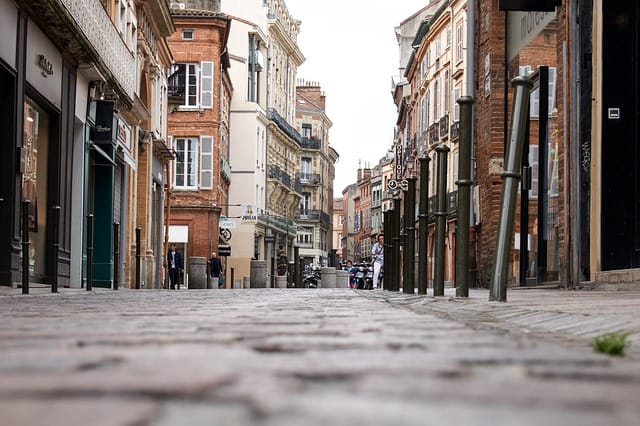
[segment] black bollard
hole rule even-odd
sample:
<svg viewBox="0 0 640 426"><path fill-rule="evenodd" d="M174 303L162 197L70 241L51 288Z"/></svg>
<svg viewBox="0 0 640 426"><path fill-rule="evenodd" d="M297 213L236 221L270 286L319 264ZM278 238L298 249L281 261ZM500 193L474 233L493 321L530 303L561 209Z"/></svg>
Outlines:
<svg viewBox="0 0 640 426"><path fill-rule="evenodd" d="M407 294L415 294L415 188L416 178L411 176L406 179L408 184L405 194L404 217L404 227L405 231L403 261L403 292Z"/></svg>
<svg viewBox="0 0 640 426"><path fill-rule="evenodd" d="M455 248L456 252L455 263L456 297L469 297L468 275L469 266L469 240L471 193L471 186L473 182L471 179L471 150L472 142L471 138L472 126L472 117L473 97L466 96L456 100L460 106L460 131L458 177L456 184L458 187L458 201L456 218L457 228L455 238L456 243Z"/></svg>
<svg viewBox="0 0 640 426"><path fill-rule="evenodd" d="M233 289L234 287L235 271L233 267L231 267L230 270L230 283L228 288ZM225 281L226 283L226 280Z"/></svg>
<svg viewBox="0 0 640 426"><path fill-rule="evenodd" d="M437 197L436 210L434 213L436 220L436 232L434 244L434 296L444 296L444 281L445 259L445 240L446 214L446 203L447 161L447 156L450 150L446 145L441 144L436 147L437 157Z"/></svg>
<svg viewBox="0 0 640 426"><path fill-rule="evenodd" d="M400 249L402 244L401 239L401 207L401 200L398 194L393 197L394 206L392 211L394 211L392 224L393 228L392 230L393 242L392 268L393 274L392 291L399 291L400 287L400 282L402 278L400 264L401 266L401 256Z"/></svg>
<svg viewBox="0 0 640 426"><path fill-rule="evenodd" d="M136 268L135 283L135 287L138 291L141 287L141 255L140 251L141 241L141 228L137 227L135 231L136 237ZM179 282L180 277L176 278Z"/></svg>
<svg viewBox="0 0 640 426"><path fill-rule="evenodd" d="M113 284L113 290L118 290L119 288L119 231L120 225L117 221L114 224L114 250L113 254L114 260L114 269L113 273L114 277Z"/></svg>
<svg viewBox="0 0 640 426"><path fill-rule="evenodd" d="M386 236L384 244L384 251L385 255L383 259L383 268L384 272L383 283L383 290L389 290L389 283L391 279L388 274L390 270L390 257L392 257L392 245L389 241L391 240L390 219L392 211L390 209L383 212L383 232Z"/></svg>
<svg viewBox="0 0 640 426"><path fill-rule="evenodd" d="M22 294L29 294L29 259L30 255L29 226L29 216L30 200L22 200L22 209L21 213L22 219Z"/></svg>
<svg viewBox="0 0 640 426"><path fill-rule="evenodd" d="M521 174L520 174L526 126L528 119L528 111L530 91L533 85L531 80L526 77L517 77L511 82L515 90L511 118L511 123L505 158L504 171L501 175L503 182L501 201L500 219L498 225L497 243L493 274L491 282L489 300L506 302L507 284L509 265L509 257L513 235L517 194Z"/></svg>
<svg viewBox="0 0 640 426"><path fill-rule="evenodd" d="M429 192L428 187L430 158L425 155L419 158L420 167L419 176L419 212L418 219L419 223L418 244L418 294L427 294L428 282L428 204Z"/></svg>
<svg viewBox="0 0 640 426"><path fill-rule="evenodd" d="M52 231L51 260L50 283L51 281L51 293L58 293L58 270L59 248L59 223L61 206L53 206L51 211L52 225Z"/></svg>
<svg viewBox="0 0 640 426"><path fill-rule="evenodd" d="M86 287L87 292L92 290L92 278L93 260L93 256L94 246L93 248L94 240L93 242L94 234L94 215L90 213L87 217L87 264Z"/></svg>

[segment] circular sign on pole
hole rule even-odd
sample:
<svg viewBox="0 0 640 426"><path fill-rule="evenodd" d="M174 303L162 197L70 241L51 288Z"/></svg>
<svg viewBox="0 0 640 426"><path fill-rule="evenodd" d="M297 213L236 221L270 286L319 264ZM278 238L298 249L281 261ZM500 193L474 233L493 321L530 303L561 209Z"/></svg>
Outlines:
<svg viewBox="0 0 640 426"><path fill-rule="evenodd" d="M389 179L387 182L387 189L392 191L398 188L398 181L394 179Z"/></svg>

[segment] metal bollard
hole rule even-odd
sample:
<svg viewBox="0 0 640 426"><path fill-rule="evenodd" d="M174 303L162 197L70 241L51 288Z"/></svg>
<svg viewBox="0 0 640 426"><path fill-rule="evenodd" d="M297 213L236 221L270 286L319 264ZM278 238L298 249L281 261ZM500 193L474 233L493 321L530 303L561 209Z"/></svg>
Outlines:
<svg viewBox="0 0 640 426"><path fill-rule="evenodd" d="M418 219L419 223L418 242L418 294L427 294L428 282L428 206L429 192L428 188L429 174L429 168L430 158L426 155L419 158L420 167L419 182L419 212Z"/></svg>
<svg viewBox="0 0 640 426"><path fill-rule="evenodd" d="M401 275L400 263L401 257L400 249L402 245L400 231L401 231L400 220L401 214L400 210L401 200L398 195L394 195L393 200L394 206L393 210L392 233L394 243L392 259L393 282L391 284L392 286L391 291L399 291L400 287Z"/></svg>
<svg viewBox="0 0 640 426"><path fill-rule="evenodd" d="M235 272L234 267L231 267L230 270L230 283L228 288L233 289L234 287Z"/></svg>
<svg viewBox="0 0 640 426"><path fill-rule="evenodd" d="M119 256L119 233L120 225L118 222L114 222L114 250L113 254L114 258L114 269L113 273L114 277L113 286L113 290L119 290L119 261L120 263Z"/></svg>
<svg viewBox="0 0 640 426"><path fill-rule="evenodd" d="M444 296L445 242L446 212L446 197L447 165L447 157L450 150L446 145L440 144L435 149L437 153L437 197L436 210L434 213L436 220L435 226L436 230L434 245L434 296Z"/></svg>
<svg viewBox="0 0 640 426"><path fill-rule="evenodd" d="M23 200L21 205L22 209L21 213L22 219L22 294L29 294L29 253L30 249L29 232L29 216L30 200Z"/></svg>
<svg viewBox="0 0 640 426"><path fill-rule="evenodd" d="M51 269L50 273L51 289L52 294L58 292L58 271L59 249L59 228L60 214L61 206L53 206L51 211L52 223L52 233L53 239L51 247Z"/></svg>
<svg viewBox="0 0 640 426"><path fill-rule="evenodd" d="M136 268L135 283L135 287L138 291L141 287L141 254L140 250L141 242L141 228L137 227L135 231L136 237ZM179 281L179 276L178 279Z"/></svg>
<svg viewBox="0 0 640 426"><path fill-rule="evenodd" d="M91 292L92 288L92 280L93 258L93 253L94 249L93 245L94 231L94 215L90 213L87 217L87 265L86 290Z"/></svg>
<svg viewBox="0 0 640 426"><path fill-rule="evenodd" d="M390 262L392 255L392 246L389 242L391 239L390 223L391 219L390 219L392 211L390 209L383 212L383 234L388 237L385 238L384 247L384 253L386 253L383 259L383 267L384 271L383 284L383 290L389 290L389 286L390 278L388 274L390 270Z"/></svg>
<svg viewBox="0 0 640 426"><path fill-rule="evenodd" d="M408 184L407 190L405 194L404 217L404 226L405 232L403 260L403 292L409 294L415 294L415 193L416 179L413 175L406 179Z"/></svg>
<svg viewBox="0 0 640 426"><path fill-rule="evenodd" d="M472 109L474 101L472 97L466 96L456 100L460 106L460 128L461 132L459 146L458 180L455 182L458 187L458 201L456 217L457 219L457 226L455 242L455 263L456 297L469 297L468 275L469 266L469 234L470 222L471 190L470 188L473 183L471 179L471 150L472 142L471 138L472 124Z"/></svg>
<svg viewBox="0 0 640 426"><path fill-rule="evenodd" d="M498 225L497 243L493 274L491 282L489 300L505 302L506 300L508 271L509 267L508 257L509 257L513 233L518 185L521 177L520 173L528 111L530 91L533 85L529 78L520 76L511 81L515 90L511 118L511 123L507 142L504 171L501 175L503 182L503 188L501 202L500 219Z"/></svg>
<svg viewBox="0 0 640 426"><path fill-rule="evenodd" d="M301 278L301 272L299 258L299 247L296 245L294 245L294 270L293 287L296 288L300 288L302 287Z"/></svg>
<svg viewBox="0 0 640 426"><path fill-rule="evenodd" d="M297 280L296 285L297 283L297 288L304 288L303 277L304 263L304 259L300 258L298 258L297 263L298 267L297 268Z"/></svg>

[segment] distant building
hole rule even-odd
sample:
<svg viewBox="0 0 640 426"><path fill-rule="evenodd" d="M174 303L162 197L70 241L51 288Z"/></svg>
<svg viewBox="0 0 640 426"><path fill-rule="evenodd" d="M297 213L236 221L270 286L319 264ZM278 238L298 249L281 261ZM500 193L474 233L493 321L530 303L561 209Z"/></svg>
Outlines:
<svg viewBox="0 0 640 426"><path fill-rule="evenodd" d="M297 242L299 249L299 255L305 259L305 264L328 265L333 246L333 186L335 174L335 163L338 158L337 152L330 146L329 133L332 124L325 111L325 96L318 83L300 82L296 88L297 97L296 112L296 126L302 135L296 179L301 185L301 194L300 207L296 216L298 231Z"/></svg>
<svg viewBox="0 0 640 426"><path fill-rule="evenodd" d="M229 163L229 124L230 104L233 90L228 72L229 62L227 47L231 20L223 13L213 10L194 9L195 5L203 8L202 2L183 1L184 7L174 7L170 10L177 30L168 41L175 60L169 72L168 91L170 106L168 121L171 144L176 156L169 171L171 177L170 216L170 227L167 240L183 250L186 271L190 270L188 262L193 257L208 259L212 251L218 251L218 245L228 243L219 232L220 217L228 214L228 194L231 177L231 169Z"/></svg>

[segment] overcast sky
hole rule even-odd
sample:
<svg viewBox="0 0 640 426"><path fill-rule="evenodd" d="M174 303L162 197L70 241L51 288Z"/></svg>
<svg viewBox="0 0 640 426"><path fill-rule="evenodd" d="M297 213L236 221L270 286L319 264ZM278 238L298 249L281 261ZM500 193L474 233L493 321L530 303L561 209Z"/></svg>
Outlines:
<svg viewBox="0 0 640 426"><path fill-rule="evenodd" d="M391 146L397 114L391 93L392 87L392 77L398 74L398 47L394 31L395 27L427 4L428 0L402 0L391 2L387 0L285 0L287 7L294 18L302 21L298 44L306 58L306 62L298 69L298 78L319 82L327 97L326 112L333 125L330 131L330 144L341 156L336 164L336 177L334 187L334 197L340 197L345 186L356 182L359 161L363 164L375 165Z"/></svg>

